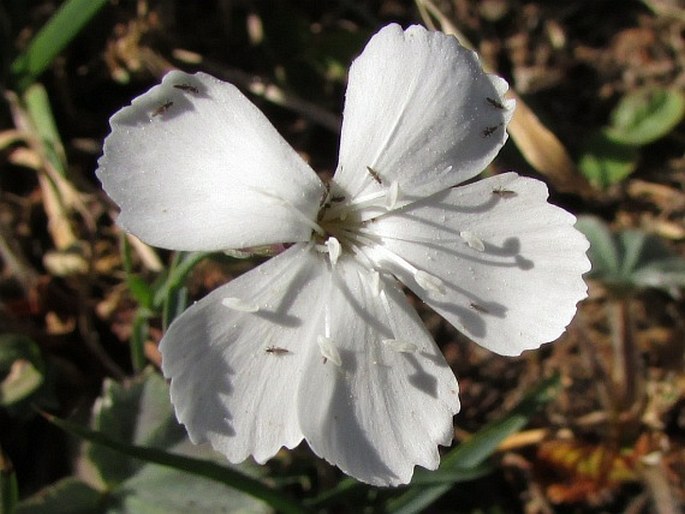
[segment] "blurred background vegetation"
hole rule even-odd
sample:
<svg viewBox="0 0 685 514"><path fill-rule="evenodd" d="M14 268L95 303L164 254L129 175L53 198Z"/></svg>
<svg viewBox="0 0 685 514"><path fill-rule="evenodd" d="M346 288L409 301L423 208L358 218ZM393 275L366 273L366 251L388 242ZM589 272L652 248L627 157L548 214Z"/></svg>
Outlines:
<svg viewBox="0 0 685 514"><path fill-rule="evenodd" d="M0 318L0 513L323 512L571 513L580 512L678 513L685 503L685 153L685 6L680 0L571 0L564 2L541 0L300 0L4 0L0 5ZM239 86L324 178L334 170L347 67L373 33L388 22L418 23L453 34L479 52L485 67L507 78L518 101L511 139L488 173L511 169L547 181L554 202L574 212L591 243L590 296L561 341L515 359L499 357L476 347L434 314L415 303L460 380L463 410L456 418L455 441L438 473L418 472L411 486L390 490L362 486L313 456L306 446L280 454L265 467L248 464L232 467L205 447L193 447L174 421L156 347L167 324L190 302L251 267L257 260L223 255L181 254L155 250L124 234L112 223L117 213L93 175L111 115L174 68L206 71Z"/></svg>

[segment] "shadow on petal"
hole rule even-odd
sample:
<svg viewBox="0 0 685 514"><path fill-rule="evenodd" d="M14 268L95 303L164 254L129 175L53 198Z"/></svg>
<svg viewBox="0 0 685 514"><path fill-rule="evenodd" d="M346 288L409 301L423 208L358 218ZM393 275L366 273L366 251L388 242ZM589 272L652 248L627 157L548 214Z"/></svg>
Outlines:
<svg viewBox="0 0 685 514"><path fill-rule="evenodd" d="M329 400L318 398L317 403L327 405L325 412L319 414L321 421L320 430L322 435L317 437L317 442L305 435L313 450L322 457L347 473L372 483L385 484L401 480L385 463L376 446L368 437L368 427L364 426L358 418L359 414L357 394L349 379L357 374L357 353L347 350L340 350L342 365L333 372L342 376L328 376L333 382ZM369 412L368 416L374 416L375 412ZM322 366L331 366L331 363L327 363Z"/></svg>
<svg viewBox="0 0 685 514"><path fill-rule="evenodd" d="M436 377L427 373L421 365L416 357L410 354L406 355L407 360L413 367L415 371L411 374L408 377L409 382L416 388L425 393L433 398L438 398L438 385ZM422 353L422 357L426 354Z"/></svg>
<svg viewBox="0 0 685 514"><path fill-rule="evenodd" d="M225 349L222 345L186 344L187 353L182 360L193 364L176 366L183 371L172 376L171 385L171 396L179 421L185 425L193 443L209 441L215 436L230 437L236 435L231 423L232 415L226 407L227 400L234 393L231 378L236 371L228 365L223 354ZM169 352L164 356L167 361L178 358L173 352ZM187 337L192 343L193 334L178 334L178 337ZM164 370L167 375L170 371Z"/></svg>

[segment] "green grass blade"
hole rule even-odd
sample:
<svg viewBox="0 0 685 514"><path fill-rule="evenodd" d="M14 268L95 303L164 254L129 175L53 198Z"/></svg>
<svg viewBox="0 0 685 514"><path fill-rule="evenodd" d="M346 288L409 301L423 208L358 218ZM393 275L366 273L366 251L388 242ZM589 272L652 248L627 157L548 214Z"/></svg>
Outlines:
<svg viewBox="0 0 685 514"><path fill-rule="evenodd" d="M250 477L242 473L209 461L178 455L153 448L141 447L120 442L79 425L50 415L44 414L49 421L69 433L94 443L99 444L134 458L172 468L219 482L246 493L263 501L278 511L287 514L305 514L310 511L300 504L292 500L279 491L267 485L261 481Z"/></svg>
<svg viewBox="0 0 685 514"><path fill-rule="evenodd" d="M106 4L108 0L67 0L57 11L33 39L26 50L17 57L12 64L11 70L19 91L26 89L52 62L57 55L66 47L97 12Z"/></svg>
<svg viewBox="0 0 685 514"><path fill-rule="evenodd" d="M349 497L353 492L366 486L357 480L350 478L343 478L335 486L313 498L308 499L304 501L304 504L312 508L319 508L335 504L340 498Z"/></svg>
<svg viewBox="0 0 685 514"><path fill-rule="evenodd" d="M190 253L180 252L176 255L170 267L168 276L165 282L156 292L153 301L153 307L156 309L161 308L162 312L162 320L163 328L166 330L173 320L185 310L188 301L187 290L183 285L188 275L199 262L210 254L199 252Z"/></svg>
<svg viewBox="0 0 685 514"><path fill-rule="evenodd" d="M508 436L521 430L527 423L531 415L552 398L557 389L559 381L558 376L543 382L526 396L523 401L502 418L491 423L469 439L450 452L443 460L439 470L442 478L447 477L450 472L454 472L454 478L460 478L459 470L463 471L479 469L486 459L493 454L501 442ZM412 514L421 512L449 490L457 480L447 481L438 484L427 486L412 483L408 490L401 495L388 501L386 511L395 514Z"/></svg>
<svg viewBox="0 0 685 514"><path fill-rule="evenodd" d="M163 306L164 302L167 301L169 296L174 294L175 290L181 288L185 280L189 274L198 263L210 254L201 252L192 252L192 253L179 252L175 256L169 270L169 274L164 284L156 292L152 304L153 308L157 309Z"/></svg>
<svg viewBox="0 0 685 514"><path fill-rule="evenodd" d="M145 345L149 332L149 325L148 320L149 310L142 308L138 308L135 315L132 327L132 333L130 343L130 352L133 369L137 373L141 372L147 364L147 359L145 353Z"/></svg>
<svg viewBox="0 0 685 514"><path fill-rule="evenodd" d="M31 122L42 142L46 154L45 156L56 170L65 178L67 175L67 168L66 157L61 139L55 121L47 92L41 84L36 83L27 88L22 98Z"/></svg>

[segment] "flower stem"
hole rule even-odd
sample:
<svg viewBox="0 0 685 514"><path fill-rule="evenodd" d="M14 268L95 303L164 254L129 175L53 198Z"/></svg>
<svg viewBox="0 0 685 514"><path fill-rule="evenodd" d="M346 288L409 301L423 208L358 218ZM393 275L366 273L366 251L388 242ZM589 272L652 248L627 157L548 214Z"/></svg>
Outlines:
<svg viewBox="0 0 685 514"><path fill-rule="evenodd" d="M613 349L614 353L612 375L612 381L614 385L615 404L618 412L632 419L636 414L635 410L638 406L641 380L638 349L635 341L631 311L631 297L619 297L611 300L609 306Z"/></svg>

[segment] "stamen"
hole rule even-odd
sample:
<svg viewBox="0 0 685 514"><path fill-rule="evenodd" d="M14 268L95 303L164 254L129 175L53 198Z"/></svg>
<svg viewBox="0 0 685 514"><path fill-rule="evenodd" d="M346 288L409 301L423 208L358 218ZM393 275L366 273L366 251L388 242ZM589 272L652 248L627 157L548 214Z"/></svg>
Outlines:
<svg viewBox="0 0 685 514"><path fill-rule="evenodd" d="M375 297L379 297L381 290L381 284L380 273L374 270L371 270L370 275L370 286L372 293Z"/></svg>
<svg viewBox="0 0 685 514"><path fill-rule="evenodd" d="M327 209L323 220L328 220L337 218L342 220L346 219L349 212L365 207L374 207L382 206L382 202L378 202L379 198L381 200L386 199L387 193L384 189L361 197L353 198L348 202L332 205Z"/></svg>
<svg viewBox="0 0 685 514"><path fill-rule="evenodd" d="M278 203L287 208L290 209L301 222L308 226L318 234L322 236L326 233L318 224L303 213L288 200L283 198L273 191L267 189L254 187L248 185L246 187L254 191L274 200Z"/></svg>
<svg viewBox="0 0 685 514"><path fill-rule="evenodd" d="M318 336L317 341L321 353L324 358L325 359L329 360L339 367L342 365L341 355L330 337Z"/></svg>
<svg viewBox="0 0 685 514"><path fill-rule="evenodd" d="M328 339L330 339L331 335L331 325L330 308L327 302L324 309L324 337Z"/></svg>
<svg viewBox="0 0 685 514"><path fill-rule="evenodd" d="M411 274L416 282L420 287L428 292L432 292L437 294L444 295L446 291L444 284L441 279L424 271L417 268L403 258L391 251L381 246L374 246L374 251L381 254L380 256L387 262L394 265ZM380 267L383 268L382 264Z"/></svg>
<svg viewBox="0 0 685 514"><path fill-rule="evenodd" d="M395 339L383 339L382 343L390 348L390 349L400 353L414 353L418 351L418 346L415 344L408 341L401 340Z"/></svg>
<svg viewBox="0 0 685 514"><path fill-rule="evenodd" d="M247 302L239 298L233 297L229 297L222 299L222 305L228 308L239 312L252 313L259 311L259 306L255 304Z"/></svg>
<svg viewBox="0 0 685 514"><path fill-rule="evenodd" d="M461 231L459 234L462 239L466 242L469 247L479 252L483 252L485 250L485 246L482 240L473 233L469 231Z"/></svg>
<svg viewBox="0 0 685 514"><path fill-rule="evenodd" d="M361 262L366 268L375 271L376 264L374 260L369 257L366 253L367 248L364 243L356 238L351 238L347 242L349 246L350 250Z"/></svg>
<svg viewBox="0 0 685 514"><path fill-rule="evenodd" d="M394 209L400 196L400 187L398 181L393 181L390 185L389 189L388 189L386 198L387 202L386 205L388 211Z"/></svg>
<svg viewBox="0 0 685 514"><path fill-rule="evenodd" d="M422 270L417 269L414 274L414 278L419 286L423 288L424 290L442 295L446 292L444 284L441 279Z"/></svg>
<svg viewBox="0 0 685 514"><path fill-rule="evenodd" d="M332 267L336 267L335 266L341 253L341 247L340 243L336 237L330 236L325 243L325 245L328 251L329 257Z"/></svg>

